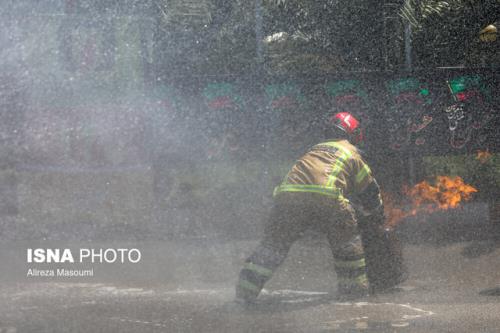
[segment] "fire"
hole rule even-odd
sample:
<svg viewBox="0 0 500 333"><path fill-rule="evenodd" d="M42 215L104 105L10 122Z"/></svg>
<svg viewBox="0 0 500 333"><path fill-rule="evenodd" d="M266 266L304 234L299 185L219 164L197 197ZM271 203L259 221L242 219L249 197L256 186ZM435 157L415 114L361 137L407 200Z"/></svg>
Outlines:
<svg viewBox="0 0 500 333"><path fill-rule="evenodd" d="M386 219L385 224L386 227L393 227L397 225L400 221L412 214L410 212L406 212L402 209L396 207L396 200L389 194L383 191L382 196L384 204L384 211Z"/></svg>
<svg viewBox="0 0 500 333"><path fill-rule="evenodd" d="M479 162L484 164L485 163L489 161L492 156L492 155L489 151L489 150L484 151L478 150L480 151L477 151L476 159L480 161Z"/></svg>
<svg viewBox="0 0 500 333"><path fill-rule="evenodd" d="M456 208L462 200L469 201L473 193L477 192L477 189L467 184L465 184L462 178L458 177L436 176L436 184L434 187L426 181L417 184L412 188L408 190L406 194L412 199L413 208L418 208L427 203L427 208L431 209L433 205L436 206L440 209Z"/></svg>
<svg viewBox="0 0 500 333"><path fill-rule="evenodd" d="M404 210L396 207L395 200L390 196L386 194L384 196L385 211L387 220L386 223L387 226L394 226L406 217L415 215L421 212L425 212L430 213L439 210L444 210L452 208L457 208L462 201L467 201L471 199L473 193L477 192L477 189L470 185L464 183L463 179L459 177L437 176L433 185L426 181L423 181L410 188L405 189L404 193L411 203L409 210Z"/></svg>

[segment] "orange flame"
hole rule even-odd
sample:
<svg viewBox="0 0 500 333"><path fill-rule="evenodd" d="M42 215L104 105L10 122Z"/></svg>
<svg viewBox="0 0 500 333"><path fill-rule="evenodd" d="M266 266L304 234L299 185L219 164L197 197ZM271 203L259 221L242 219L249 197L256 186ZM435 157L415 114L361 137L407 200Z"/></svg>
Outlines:
<svg viewBox="0 0 500 333"><path fill-rule="evenodd" d="M492 156L492 155L489 151L489 150L484 151L478 150L477 152L476 159L480 161L479 162L483 164L489 161Z"/></svg>
<svg viewBox="0 0 500 333"><path fill-rule="evenodd" d="M398 224L406 217L415 215L421 212L431 213L437 210L444 210L458 207L461 201L467 201L471 199L473 193L477 192L477 189L470 185L464 183L463 179L459 177L437 176L435 180L435 185L431 185L428 181L423 181L408 189L404 190L405 195L410 199L411 203L410 209L407 211L401 208L396 208L395 200L385 193L384 196L385 211L387 220L385 225L392 227Z"/></svg>
<svg viewBox="0 0 500 333"><path fill-rule="evenodd" d="M383 192L382 196L384 204L384 211L386 219L385 226L388 227L393 227L397 225L401 221L405 218L411 215L410 212L406 212L402 209L395 206L397 206L396 200L389 193Z"/></svg>

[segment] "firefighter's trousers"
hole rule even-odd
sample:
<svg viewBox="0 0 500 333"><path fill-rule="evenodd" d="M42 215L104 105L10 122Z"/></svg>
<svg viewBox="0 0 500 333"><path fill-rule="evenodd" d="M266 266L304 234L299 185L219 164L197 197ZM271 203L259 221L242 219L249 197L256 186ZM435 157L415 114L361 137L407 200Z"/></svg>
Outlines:
<svg viewBox="0 0 500 333"><path fill-rule="evenodd" d="M365 294L368 290L368 281L366 273L364 252L353 209L349 202L314 193L295 193L285 192L277 196L268 221L264 230L264 236L257 248L246 261L241 271L236 289L236 297L248 301L254 301L275 270L279 267L286 257L292 244L308 229L318 230L326 235L333 253L338 282L338 293L346 295L353 294Z"/></svg>

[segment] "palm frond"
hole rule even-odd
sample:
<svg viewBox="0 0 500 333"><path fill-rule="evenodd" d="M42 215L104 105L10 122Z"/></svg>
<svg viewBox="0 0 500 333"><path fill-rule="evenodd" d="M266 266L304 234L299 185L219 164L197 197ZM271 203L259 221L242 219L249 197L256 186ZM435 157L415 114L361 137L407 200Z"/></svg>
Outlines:
<svg viewBox="0 0 500 333"><path fill-rule="evenodd" d="M209 24L212 20L211 13L211 6L210 1L206 0L161 0L156 3L157 7L160 12L164 22L176 24L191 25Z"/></svg>
<svg viewBox="0 0 500 333"><path fill-rule="evenodd" d="M445 16L453 12L462 12L470 5L470 1L464 0L448 0L444 1L438 0L407 0L400 9L399 16L406 22L416 29L422 29L425 21L431 20L438 20Z"/></svg>

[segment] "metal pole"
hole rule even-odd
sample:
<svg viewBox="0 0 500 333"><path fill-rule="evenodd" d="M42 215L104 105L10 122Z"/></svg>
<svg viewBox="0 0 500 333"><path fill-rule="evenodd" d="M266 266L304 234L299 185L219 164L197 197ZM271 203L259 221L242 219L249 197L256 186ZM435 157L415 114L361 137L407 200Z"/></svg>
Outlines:
<svg viewBox="0 0 500 333"><path fill-rule="evenodd" d="M412 57L412 30L410 22L407 22L404 33L405 47L405 66L407 73L411 72L413 68ZM413 145L410 144L410 148L408 152L409 153L408 160L408 171L409 181L412 186L416 183L415 160L413 154ZM419 5L418 1L415 1L417 8Z"/></svg>
<svg viewBox="0 0 500 333"><path fill-rule="evenodd" d="M412 31L410 23L407 23L406 27L405 28L405 66L407 71L411 71L412 69Z"/></svg>
<svg viewBox="0 0 500 333"><path fill-rule="evenodd" d="M388 17L386 9L386 3L384 2L382 14L383 15L382 22L382 27L383 27L382 31L383 39L384 43L382 51L383 52L384 70L387 70L389 67L388 43L389 40L387 32L388 31L387 24L387 17Z"/></svg>
<svg viewBox="0 0 500 333"><path fill-rule="evenodd" d="M255 3L255 24L256 44L256 48L257 60L260 66L261 63L262 65L263 59L263 50L262 46L263 34L262 24L263 26L262 9L262 0L256 0Z"/></svg>

